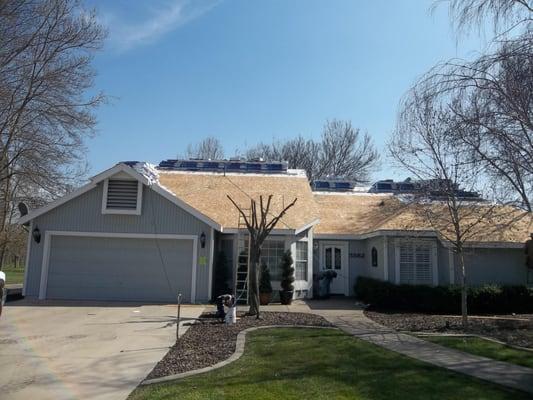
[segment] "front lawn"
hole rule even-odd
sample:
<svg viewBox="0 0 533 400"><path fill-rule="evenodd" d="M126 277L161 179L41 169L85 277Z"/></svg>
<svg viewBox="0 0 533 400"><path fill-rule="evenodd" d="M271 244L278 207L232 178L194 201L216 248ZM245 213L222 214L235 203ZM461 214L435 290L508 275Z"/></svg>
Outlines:
<svg viewBox="0 0 533 400"><path fill-rule="evenodd" d="M439 336L424 336L423 339L448 347L473 354L493 359L527 367L533 368L533 352L515 349L501 344L475 337L461 337Z"/></svg>
<svg viewBox="0 0 533 400"><path fill-rule="evenodd" d="M16 268L12 266L5 266L1 269L6 275L6 284L22 284L24 281L24 267L22 267Z"/></svg>
<svg viewBox="0 0 533 400"><path fill-rule="evenodd" d="M340 399L448 399L528 399L530 396L423 363L383 349L333 329L302 329L281 328L256 331L248 335L245 353L240 359L224 368L176 382L140 387L130 395L129 400L198 399L325 399L329 400Z"/></svg>

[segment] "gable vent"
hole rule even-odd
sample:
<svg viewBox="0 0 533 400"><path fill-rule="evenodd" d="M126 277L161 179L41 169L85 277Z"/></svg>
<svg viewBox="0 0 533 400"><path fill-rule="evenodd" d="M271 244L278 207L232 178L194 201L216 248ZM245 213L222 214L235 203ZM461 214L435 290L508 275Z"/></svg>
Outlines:
<svg viewBox="0 0 533 400"><path fill-rule="evenodd" d="M106 208L113 210L137 210L138 190L138 181L134 180L121 180L116 179L108 181L107 192Z"/></svg>

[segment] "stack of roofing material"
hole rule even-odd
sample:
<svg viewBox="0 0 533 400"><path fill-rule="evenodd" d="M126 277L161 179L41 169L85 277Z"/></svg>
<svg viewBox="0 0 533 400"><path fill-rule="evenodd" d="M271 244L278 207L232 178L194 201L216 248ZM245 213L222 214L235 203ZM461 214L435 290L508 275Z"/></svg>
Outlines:
<svg viewBox="0 0 533 400"><path fill-rule="evenodd" d="M251 173L274 174L280 174L287 173L288 163L283 161L277 162L267 162L260 160L242 160L238 159L222 160L210 160L192 159L188 160L168 159L160 162L158 169L165 170L188 171L213 172L228 172Z"/></svg>
<svg viewBox="0 0 533 400"><path fill-rule="evenodd" d="M327 179L323 180L316 180L311 183L312 187L314 191L352 191L355 187L355 183L351 181L336 179Z"/></svg>

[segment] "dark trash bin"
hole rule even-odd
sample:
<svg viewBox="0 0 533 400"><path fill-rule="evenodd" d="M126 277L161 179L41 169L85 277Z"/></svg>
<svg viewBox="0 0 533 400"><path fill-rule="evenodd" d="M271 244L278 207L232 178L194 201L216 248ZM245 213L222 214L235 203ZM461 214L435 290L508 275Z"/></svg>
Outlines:
<svg viewBox="0 0 533 400"><path fill-rule="evenodd" d="M333 270L323 270L318 275L319 286L318 295L319 299L326 299L330 297L330 286L333 279L337 277L337 272Z"/></svg>

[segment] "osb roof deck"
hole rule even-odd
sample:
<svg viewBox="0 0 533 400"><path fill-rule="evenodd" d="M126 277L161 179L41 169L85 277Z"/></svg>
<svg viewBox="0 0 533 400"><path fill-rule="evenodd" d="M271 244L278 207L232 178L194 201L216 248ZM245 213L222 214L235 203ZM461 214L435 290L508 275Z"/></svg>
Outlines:
<svg viewBox="0 0 533 400"><path fill-rule="evenodd" d="M314 231L319 234L331 234L354 235L368 233L377 230L382 223L388 218L395 215L396 211L401 207L400 203L390 195L362 194L339 194L330 193L326 194L315 194L314 196L319 208L320 222Z"/></svg>
<svg viewBox="0 0 533 400"><path fill-rule="evenodd" d="M245 174L230 174L194 172L159 171L159 183L180 199L219 224L225 229L238 227L239 220L238 211L227 197L229 195L242 209L249 209L251 198L259 202L259 198L262 194L265 202L269 195L273 195L270 209L271 215L277 215L282 209L296 198L296 204L288 210L286 214L278 224L275 229L299 229L312 222L318 218L318 211L307 178L303 174L285 175Z"/></svg>
<svg viewBox="0 0 533 400"><path fill-rule="evenodd" d="M453 228L449 222L446 205L435 203L430 209L399 201L395 196L387 195L315 194L315 200L319 206L320 216L320 222L315 229L315 233L323 234L359 235L379 231L436 231L445 239L453 238L454 232ZM469 228L464 237L467 242L488 242L521 243L528 239L532 228L531 215L511 207L490 207L490 213L488 206L482 207L471 207L465 206L460 209L463 223L463 229Z"/></svg>

